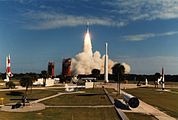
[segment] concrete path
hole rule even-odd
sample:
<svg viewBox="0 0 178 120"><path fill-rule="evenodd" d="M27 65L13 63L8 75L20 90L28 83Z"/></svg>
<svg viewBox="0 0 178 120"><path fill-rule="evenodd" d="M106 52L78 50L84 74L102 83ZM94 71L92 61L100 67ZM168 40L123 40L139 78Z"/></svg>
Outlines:
<svg viewBox="0 0 178 120"><path fill-rule="evenodd" d="M121 119L122 120L129 120L129 119L125 114L122 110L121 112L121 109L115 106L115 102L113 97L111 97L106 89L104 89L105 93L109 99L112 104L113 104L116 111Z"/></svg>
<svg viewBox="0 0 178 120"><path fill-rule="evenodd" d="M101 105L87 106L50 106L46 105L45 107L59 108L111 108L115 106L113 105Z"/></svg>
<svg viewBox="0 0 178 120"><path fill-rule="evenodd" d="M114 88L116 91L118 86L117 83L96 83L95 86L100 88L100 87L104 86L106 88ZM120 86L122 90L123 89L128 89L137 88L141 86L137 86L137 84L122 84L122 82ZM148 85L150 84L146 85L143 85L140 87L154 87L154 85Z"/></svg>
<svg viewBox="0 0 178 120"><path fill-rule="evenodd" d="M38 87L40 88L33 87L32 90L39 90L52 89L57 89L66 88L64 87ZM15 91L26 90L26 88L24 87L19 87L21 88L11 89L0 89L0 93L2 91ZM28 90L31 90L31 88L28 88Z"/></svg>

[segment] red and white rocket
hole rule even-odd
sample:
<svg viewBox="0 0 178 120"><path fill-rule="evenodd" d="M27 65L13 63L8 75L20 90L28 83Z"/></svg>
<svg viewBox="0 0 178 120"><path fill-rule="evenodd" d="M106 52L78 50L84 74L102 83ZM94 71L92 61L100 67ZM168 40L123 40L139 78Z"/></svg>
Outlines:
<svg viewBox="0 0 178 120"><path fill-rule="evenodd" d="M8 82L13 75L11 71L11 66L10 59L10 55L6 57L6 78L7 79L3 80Z"/></svg>

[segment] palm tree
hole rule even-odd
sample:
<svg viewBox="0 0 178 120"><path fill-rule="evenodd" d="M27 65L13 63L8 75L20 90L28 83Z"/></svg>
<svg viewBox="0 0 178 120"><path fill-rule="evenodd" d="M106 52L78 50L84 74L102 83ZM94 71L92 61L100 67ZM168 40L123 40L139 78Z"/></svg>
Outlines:
<svg viewBox="0 0 178 120"><path fill-rule="evenodd" d="M29 87L31 87L32 90L33 81L32 83L33 78L31 76L25 75L27 76L22 77L20 81L20 84L22 87L26 87L25 95L26 95Z"/></svg>
<svg viewBox="0 0 178 120"><path fill-rule="evenodd" d="M46 78L50 77L49 76L48 72L46 70L42 70L44 71L41 71L41 75L44 80L43 82L44 88L46 84Z"/></svg>
<svg viewBox="0 0 178 120"><path fill-rule="evenodd" d="M119 83L119 86L118 86L118 84L117 84L117 88L120 95L120 81L121 81L121 79L123 79L125 73L125 67L122 64L118 63L116 64L112 67L112 72L115 77L114 77L117 82L117 83ZM118 88L119 87L119 88Z"/></svg>

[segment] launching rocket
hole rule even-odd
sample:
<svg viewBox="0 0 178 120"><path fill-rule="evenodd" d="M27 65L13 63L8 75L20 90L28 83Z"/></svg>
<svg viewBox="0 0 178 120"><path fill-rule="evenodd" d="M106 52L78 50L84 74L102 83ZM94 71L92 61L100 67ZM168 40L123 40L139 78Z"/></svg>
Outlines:
<svg viewBox="0 0 178 120"><path fill-rule="evenodd" d="M11 67L9 66L11 66L10 59L10 55L6 57L6 78L7 79L3 80L8 82L13 75L11 71Z"/></svg>
<svg viewBox="0 0 178 120"><path fill-rule="evenodd" d="M104 72L105 76L104 74L105 82L109 82L108 77L108 43L105 43L105 61Z"/></svg>
<svg viewBox="0 0 178 120"><path fill-rule="evenodd" d="M92 49L91 38L89 30L89 23L87 23L87 28L86 33L84 37L84 48L83 49L84 53L88 54L91 58L93 54Z"/></svg>

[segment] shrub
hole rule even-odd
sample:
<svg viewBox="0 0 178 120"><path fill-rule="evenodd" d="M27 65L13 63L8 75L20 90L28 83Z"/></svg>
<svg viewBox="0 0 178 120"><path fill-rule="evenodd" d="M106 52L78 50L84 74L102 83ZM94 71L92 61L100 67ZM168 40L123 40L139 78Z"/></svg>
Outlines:
<svg viewBox="0 0 178 120"><path fill-rule="evenodd" d="M8 82L6 82L6 88L14 89L16 85L14 85L16 84L11 81Z"/></svg>

